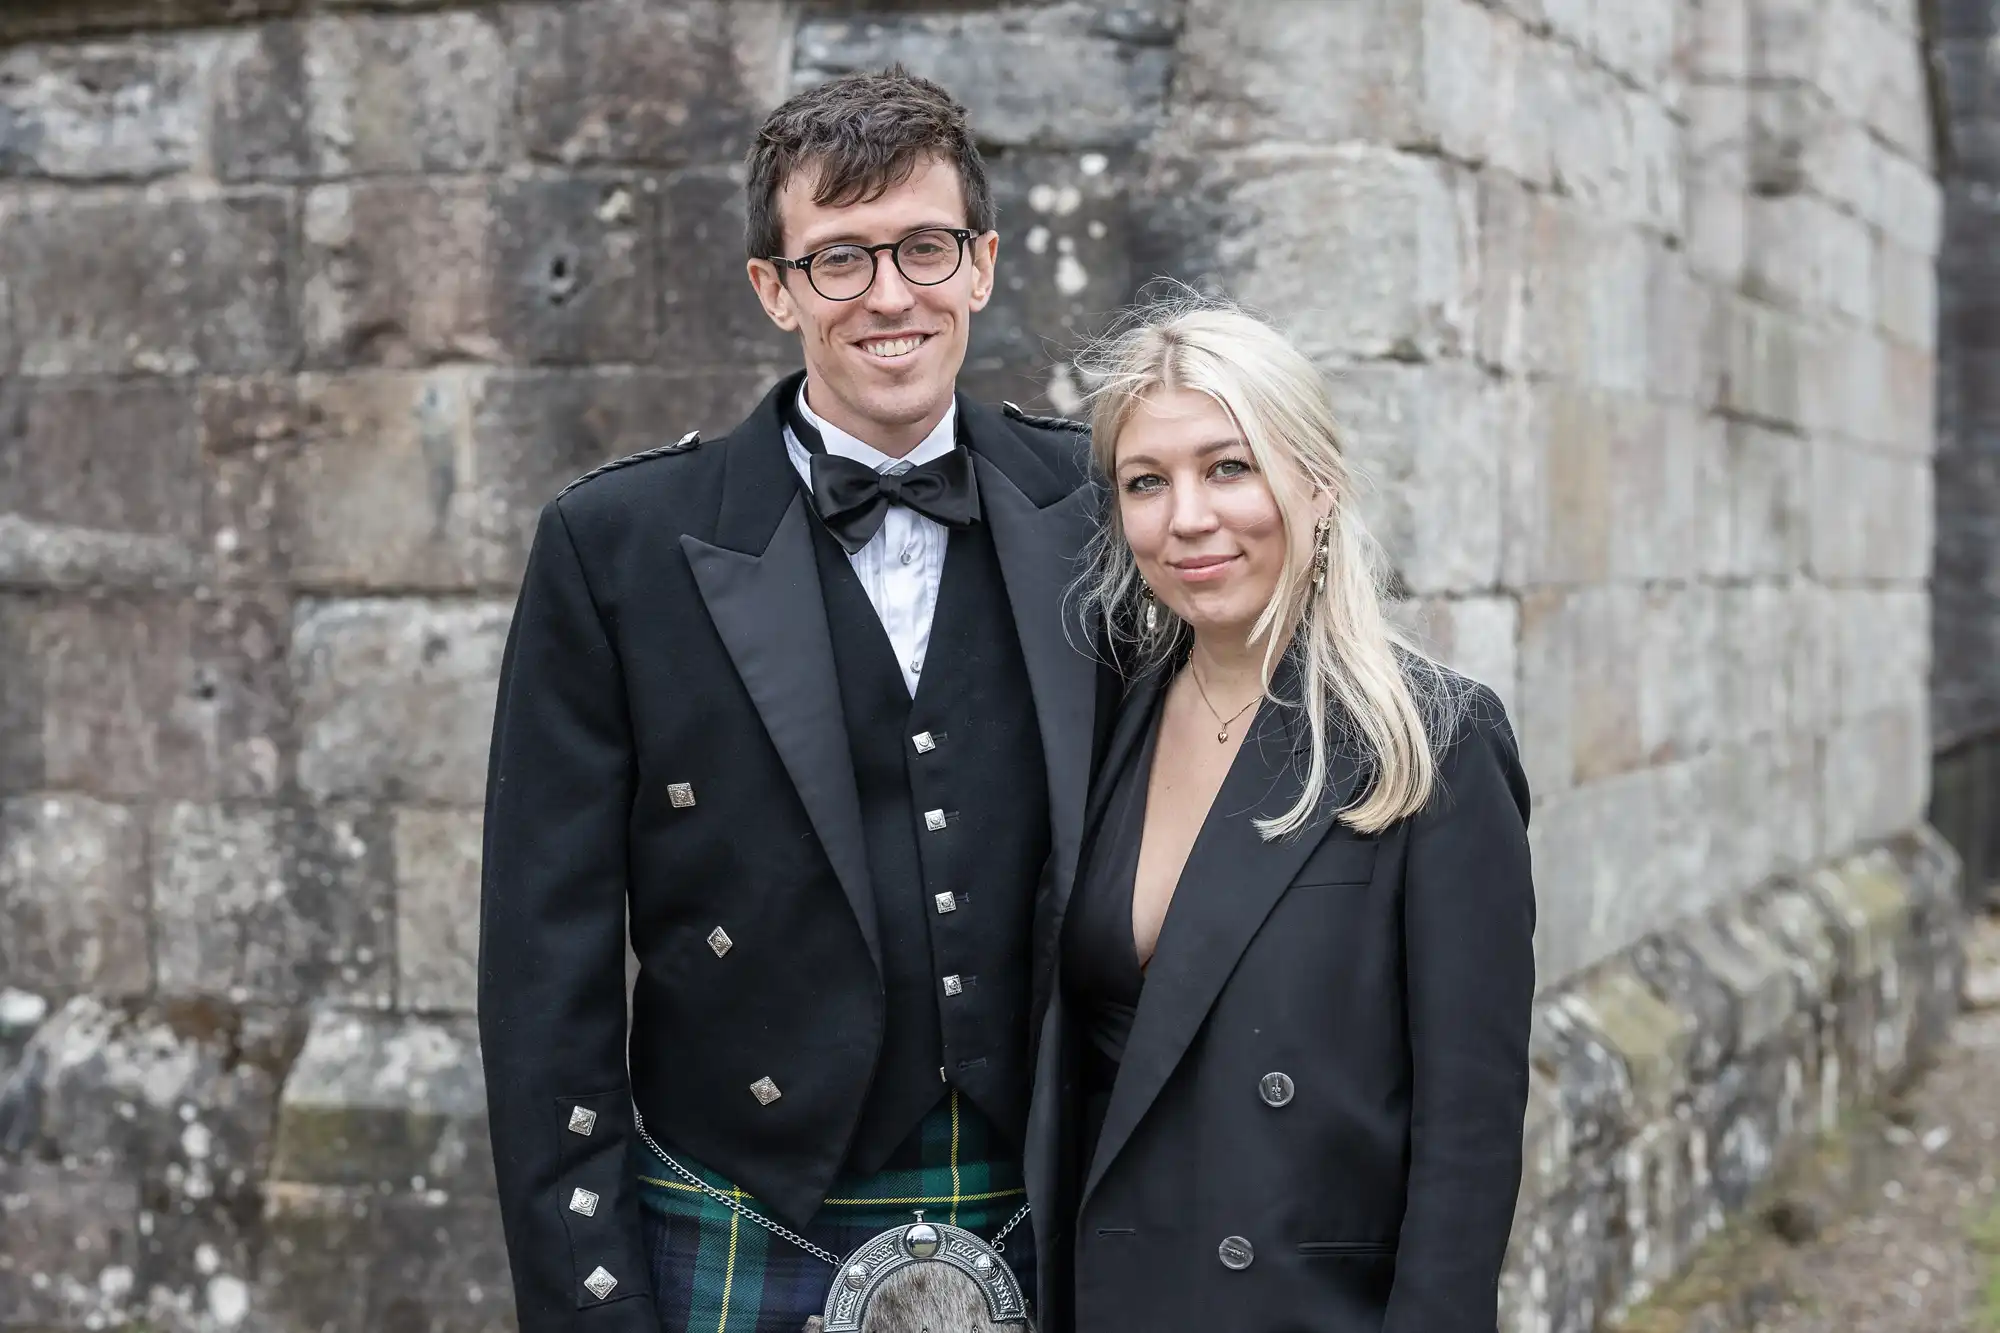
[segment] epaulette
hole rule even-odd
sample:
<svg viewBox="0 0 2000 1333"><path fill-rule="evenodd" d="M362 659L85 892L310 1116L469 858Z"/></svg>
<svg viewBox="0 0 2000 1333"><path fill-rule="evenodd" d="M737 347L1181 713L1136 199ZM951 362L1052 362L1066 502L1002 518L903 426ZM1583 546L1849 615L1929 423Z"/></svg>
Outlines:
<svg viewBox="0 0 2000 1333"><path fill-rule="evenodd" d="M608 462L574 479L558 493L558 500L577 487L607 473L659 457L690 452L700 447L702 440L698 431L691 431L671 444L659 446Z"/></svg>
<svg viewBox="0 0 2000 1333"><path fill-rule="evenodd" d="M1088 433L1091 427L1086 423L1059 416L1043 416L1030 414L1013 402L1003 400L1001 406L1007 415L1028 425L1044 429L1064 430L1081 433Z"/></svg>

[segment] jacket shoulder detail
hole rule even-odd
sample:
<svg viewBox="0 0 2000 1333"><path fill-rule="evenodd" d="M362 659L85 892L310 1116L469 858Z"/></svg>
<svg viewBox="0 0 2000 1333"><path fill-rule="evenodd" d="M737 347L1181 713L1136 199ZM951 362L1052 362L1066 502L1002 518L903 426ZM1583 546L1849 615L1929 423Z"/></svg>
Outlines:
<svg viewBox="0 0 2000 1333"><path fill-rule="evenodd" d="M1030 414L1012 401L1002 401L1001 406L1006 415L1025 424L1043 429L1062 430L1087 434L1091 427L1086 423L1059 416L1045 416Z"/></svg>
<svg viewBox="0 0 2000 1333"><path fill-rule="evenodd" d="M703 444L699 431L690 431L672 443L655 447L607 462L574 479L559 492L556 498L560 499L579 486L607 473L656 458L692 452Z"/></svg>

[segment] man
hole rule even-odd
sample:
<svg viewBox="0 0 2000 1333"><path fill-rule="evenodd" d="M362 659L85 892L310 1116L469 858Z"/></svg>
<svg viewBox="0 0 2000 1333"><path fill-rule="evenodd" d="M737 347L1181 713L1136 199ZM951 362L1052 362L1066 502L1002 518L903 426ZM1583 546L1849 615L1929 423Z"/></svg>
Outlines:
<svg viewBox="0 0 2000 1333"><path fill-rule="evenodd" d="M956 397L970 319L991 298L998 244L990 191L961 108L938 86L899 70L838 78L774 111L751 152L748 275L769 318L799 337L805 363L723 440L684 439L597 469L543 510L501 674L485 826L480 1016L498 1182L523 1331L794 1333L819 1312L849 1250L920 1209L991 1241L1015 1224L1004 1258L1032 1300L1036 1249L1055 1229L1021 1224L1020 1145L1028 1091L1031 918L1060 896L1074 870L1095 720L1096 673L1063 622L1064 595L1096 510L1080 428ZM628 1023L624 952L628 918L638 965Z"/></svg>

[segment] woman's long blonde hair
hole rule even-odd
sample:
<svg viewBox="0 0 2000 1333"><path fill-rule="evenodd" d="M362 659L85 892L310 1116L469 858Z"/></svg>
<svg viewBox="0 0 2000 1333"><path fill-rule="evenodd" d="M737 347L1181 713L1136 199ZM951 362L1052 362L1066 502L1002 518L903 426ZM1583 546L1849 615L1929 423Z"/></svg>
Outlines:
<svg viewBox="0 0 2000 1333"><path fill-rule="evenodd" d="M1089 389L1094 460L1103 478L1114 479L1116 441L1134 409L1150 395L1184 389L1203 393L1219 404L1241 432L1280 508L1288 552L1276 588L1250 635L1264 642L1266 679L1289 647L1298 660L1302 698L1275 702L1304 708L1310 725L1310 759L1300 800L1284 815L1257 822L1267 840L1293 835L1313 823L1326 799L1331 756L1340 751L1357 761L1367 778L1355 799L1335 814L1357 832L1375 834L1424 807L1436 782L1435 744L1450 734L1462 703L1452 675L1418 649L1385 615L1383 562L1354 505L1354 485L1324 377L1286 338L1265 322L1213 297L1186 295L1140 307L1078 359ZM1145 590L1113 504L1082 585L1084 602L1108 629L1121 665L1138 673L1164 667L1188 646L1191 632L1158 602L1151 632L1141 608ZM1329 556L1323 590L1316 591L1299 532L1312 529L1322 500L1330 500Z"/></svg>

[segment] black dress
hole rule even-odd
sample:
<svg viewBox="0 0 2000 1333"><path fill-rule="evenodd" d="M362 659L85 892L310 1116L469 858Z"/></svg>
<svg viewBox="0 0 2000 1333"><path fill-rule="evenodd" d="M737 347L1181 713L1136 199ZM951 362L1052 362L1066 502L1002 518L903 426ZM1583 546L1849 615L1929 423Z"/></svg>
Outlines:
<svg viewBox="0 0 2000 1333"><path fill-rule="evenodd" d="M1097 1142L1143 989L1144 971L1138 959L1133 930L1134 890L1161 711L1157 699L1142 744L1132 747L1122 768L1110 777L1112 788L1088 847L1064 930L1061 966L1066 1002L1078 1034L1081 1138L1078 1143L1082 1163L1087 1167Z"/></svg>

